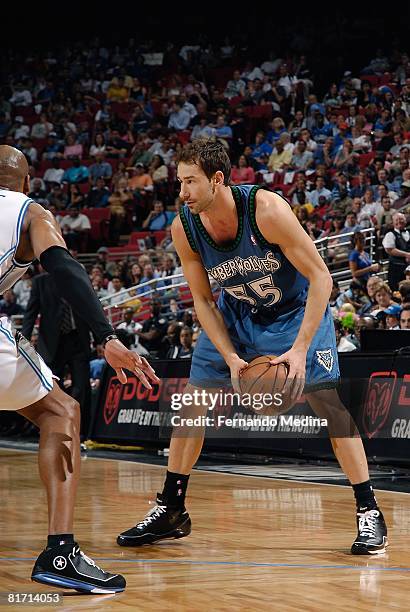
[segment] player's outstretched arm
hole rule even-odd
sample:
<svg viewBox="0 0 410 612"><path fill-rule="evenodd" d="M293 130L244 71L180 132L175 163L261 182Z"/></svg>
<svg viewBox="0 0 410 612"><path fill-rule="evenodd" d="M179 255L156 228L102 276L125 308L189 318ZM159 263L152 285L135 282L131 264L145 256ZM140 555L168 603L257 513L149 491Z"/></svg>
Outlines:
<svg viewBox="0 0 410 612"><path fill-rule="evenodd" d="M305 378L306 360L306 354L322 319L328 303L332 287L332 279L328 269L318 252L312 240L303 229L290 207L284 199L274 193L260 190L257 195L256 221L260 230L267 241L278 245L286 257L300 273L309 280L309 287L304 317L292 349L273 362L289 361L290 370L288 379L289 385L285 388L286 393L293 384L293 397L299 397L302 392Z"/></svg>
<svg viewBox="0 0 410 612"><path fill-rule="evenodd" d="M17 259L27 260L34 258L39 259L43 267L52 277L60 295L69 303L73 310L88 323L98 342L104 345L105 357L107 361L116 371L117 375L121 382L125 383L127 379L123 368L134 372L145 386L151 387L149 380L155 383L159 381L151 367L146 360L126 348L115 336L114 330L107 320L100 302L82 265L71 256L61 235L59 227L52 214L45 210L39 205L35 203L30 205L25 218L22 235L17 253ZM111 334L115 337L110 339Z"/></svg>
<svg viewBox="0 0 410 612"><path fill-rule="evenodd" d="M184 275L188 283L193 297L195 309L199 320L204 330L231 370L232 381L235 387L240 371L248 364L238 356L229 336L223 317L214 300L210 286L208 276L200 256L191 249L185 234L179 215L173 220L171 231L174 244L180 259Z"/></svg>

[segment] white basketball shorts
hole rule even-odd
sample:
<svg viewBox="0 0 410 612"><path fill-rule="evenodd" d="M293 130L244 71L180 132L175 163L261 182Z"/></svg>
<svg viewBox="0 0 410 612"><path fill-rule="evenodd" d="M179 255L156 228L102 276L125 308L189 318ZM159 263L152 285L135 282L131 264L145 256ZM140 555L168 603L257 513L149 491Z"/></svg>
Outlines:
<svg viewBox="0 0 410 612"><path fill-rule="evenodd" d="M0 410L20 410L40 400L53 389L53 376L50 369L28 341L20 334L14 332L10 321L4 317L0 317Z"/></svg>

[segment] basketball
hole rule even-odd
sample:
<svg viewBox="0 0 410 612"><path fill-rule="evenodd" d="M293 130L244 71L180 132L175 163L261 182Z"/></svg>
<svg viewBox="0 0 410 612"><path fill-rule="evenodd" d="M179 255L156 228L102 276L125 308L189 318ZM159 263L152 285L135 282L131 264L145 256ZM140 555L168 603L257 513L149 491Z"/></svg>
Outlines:
<svg viewBox="0 0 410 612"><path fill-rule="evenodd" d="M293 404L289 397L282 394L283 388L287 379L289 368L287 364L281 363L277 365L270 364L270 360L277 357L273 355L266 355L254 358L242 372L239 381L240 390L242 395L247 394L252 398L249 406L253 412L264 415L279 415L289 411ZM260 406L261 395L272 396L272 399L262 406Z"/></svg>

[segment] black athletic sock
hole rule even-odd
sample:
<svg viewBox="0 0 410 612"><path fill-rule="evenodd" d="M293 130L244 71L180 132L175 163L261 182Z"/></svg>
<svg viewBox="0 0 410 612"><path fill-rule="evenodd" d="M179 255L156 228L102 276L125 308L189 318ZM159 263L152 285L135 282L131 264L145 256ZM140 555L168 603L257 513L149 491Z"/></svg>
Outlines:
<svg viewBox="0 0 410 612"><path fill-rule="evenodd" d="M167 471L167 472L162 495L168 506L180 508L184 507L186 492L188 484L189 475L180 474Z"/></svg>
<svg viewBox="0 0 410 612"><path fill-rule="evenodd" d="M48 535L47 546L47 548L52 548L61 545L69 543L74 543L74 538L73 534L55 534L51 535Z"/></svg>
<svg viewBox="0 0 410 612"><path fill-rule="evenodd" d="M375 498L372 486L369 480L358 484L352 485L356 501L357 508L376 509L377 507L377 502Z"/></svg>

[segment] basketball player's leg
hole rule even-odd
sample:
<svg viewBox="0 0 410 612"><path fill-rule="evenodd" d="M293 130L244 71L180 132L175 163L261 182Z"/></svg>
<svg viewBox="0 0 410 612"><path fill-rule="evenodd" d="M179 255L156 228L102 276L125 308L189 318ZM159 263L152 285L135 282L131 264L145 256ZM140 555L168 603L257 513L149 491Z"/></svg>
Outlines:
<svg viewBox="0 0 410 612"><path fill-rule="evenodd" d="M132 528L121 533L117 539L117 543L122 546L138 546L149 543L154 543L162 539L179 538L189 535L191 528L191 522L185 507L185 499L190 473L200 454L204 438L204 427L187 425L174 427L170 445L168 467L162 493L157 495L157 505L150 511L146 517ZM177 414L181 417L189 418L206 415L209 407L210 394L220 390L230 383L230 370L203 330L200 335L193 354L189 382L185 390L186 394L193 395L195 390L206 391L208 395L201 393L201 403L192 402L191 406L185 404ZM238 339L230 337L235 344Z"/></svg>
<svg viewBox="0 0 410 612"><path fill-rule="evenodd" d="M203 444L205 432L205 427L201 426L191 426L181 425L174 428L170 443L168 463L168 471L174 473L185 475L189 475L197 461L201 452ZM183 407L177 415L182 419L193 418L200 416L206 416L209 406L205 401L202 405L195 406ZM183 394L192 397L195 390L201 390L188 383ZM212 394L212 389L208 389L207 391Z"/></svg>
<svg viewBox="0 0 410 612"><path fill-rule="evenodd" d="M73 510L78 481L80 464L79 421L79 405L62 391L54 380L51 371L25 338L18 334L14 337L10 326L3 329L0 340L0 409L11 409L19 412L40 428L39 466L41 478L46 487L49 513L49 535L46 547L36 560L32 573L32 580L45 584L74 589L82 592L111 593L123 591L126 583L122 576L108 573L97 567L94 562L83 554L74 539L73 530Z"/></svg>
<svg viewBox="0 0 410 612"><path fill-rule="evenodd" d="M185 498L190 474L199 457L203 444L205 432L205 427L201 425L192 426L184 424L186 419L192 419L196 417L206 416L209 406L205 399L204 403L181 407L177 414L178 418L178 425L174 426L169 451L168 467L162 493L157 495L157 505L148 513L146 517L132 528L121 533L117 539L117 543L122 546L137 546L154 543L164 539L178 539L189 535L191 528L191 520L185 508ZM192 398L195 390L202 390L188 383L182 395ZM212 393L213 389L206 389L207 393Z"/></svg>
<svg viewBox="0 0 410 612"><path fill-rule="evenodd" d="M342 469L346 475L353 489L357 508L357 517L358 535L350 550L354 554L380 554L384 552L387 544L387 530L383 516L377 504L369 477L368 466L363 444L356 426L349 412L340 399L337 390L333 388L320 390L306 394L306 398L318 418L327 419L330 438L335 455Z"/></svg>
<svg viewBox="0 0 410 612"><path fill-rule="evenodd" d="M78 402L63 392L55 381L52 389L46 396L35 403L18 411L36 425L40 431L39 453L38 458L40 477L46 489L48 505L49 535L58 534L71 534L73 530L73 516L75 499L80 472L80 447L79 434L80 412Z"/></svg>

